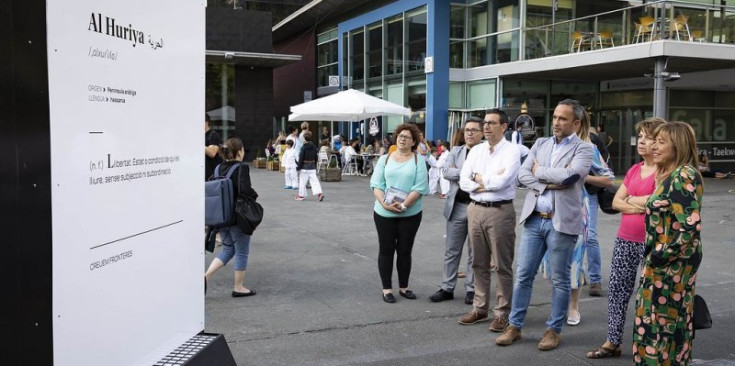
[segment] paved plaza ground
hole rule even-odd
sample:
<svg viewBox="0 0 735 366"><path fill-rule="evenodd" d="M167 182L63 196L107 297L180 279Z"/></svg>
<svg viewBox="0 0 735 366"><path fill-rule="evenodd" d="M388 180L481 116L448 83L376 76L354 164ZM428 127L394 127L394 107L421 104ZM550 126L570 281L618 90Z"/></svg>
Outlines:
<svg viewBox="0 0 735 366"><path fill-rule="evenodd" d="M283 174L262 169L251 169L252 181L267 215L252 239L245 285L258 291L254 297L232 298L232 264L219 271L210 282L206 300L206 332L224 334L238 365L589 365L628 365L632 363L631 319L633 299L629 308L623 355L620 359L590 360L585 358L585 352L599 346L606 338L607 297L589 297L585 287L581 300L582 323L575 327L565 326L559 349L542 353L536 347L545 329L544 323L549 313L551 285L539 275L534 286L534 294L520 342L508 347L495 346L496 334L488 331L488 322L466 327L457 323L458 318L472 308L463 302L465 291L460 278L453 301L432 303L428 299L441 285L444 248L445 220L442 215L445 201L436 196L425 197L422 223L415 242L410 286L420 299L412 301L396 295L397 304L386 304L381 297L381 284L377 268L378 243L372 215L373 197L369 187L369 177L345 176L341 182L322 182L326 200L318 204L312 195L302 202L293 201L295 191L283 190ZM704 259L698 275L697 292L707 300L714 322L714 328L697 332L693 347L695 365L735 365L735 227L735 180L706 179L703 215ZM600 214L598 227L603 267L603 286L607 287L613 243L620 219L619 215ZM528 191L518 190L514 205L518 214ZM214 257L208 252L204 269ZM522 228L517 226L517 244Z"/></svg>

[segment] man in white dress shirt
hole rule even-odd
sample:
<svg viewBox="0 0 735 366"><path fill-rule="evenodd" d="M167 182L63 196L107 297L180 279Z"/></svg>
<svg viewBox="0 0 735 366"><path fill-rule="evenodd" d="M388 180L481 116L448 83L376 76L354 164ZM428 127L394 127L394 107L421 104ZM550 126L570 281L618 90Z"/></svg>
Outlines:
<svg viewBox="0 0 735 366"><path fill-rule="evenodd" d="M468 232L473 253L473 261L472 266L475 279L475 295L472 310L459 320L460 324L467 325L488 320L490 284L492 270L497 271L496 297L493 320L489 329L495 332L503 332L507 326L511 306L513 287L513 265L515 241L515 222L516 218L513 202L520 163L520 152L517 145L509 142L503 137L508 125L508 118L505 112L500 109L493 109L486 112L484 119L483 131L486 141L471 150L461 170L459 184L461 189L469 193L471 201L467 210L468 222Z"/></svg>
<svg viewBox="0 0 735 366"><path fill-rule="evenodd" d="M523 127L521 123L516 123L515 129L512 134L511 137L511 142L515 144L522 145L523 145L522 129Z"/></svg>

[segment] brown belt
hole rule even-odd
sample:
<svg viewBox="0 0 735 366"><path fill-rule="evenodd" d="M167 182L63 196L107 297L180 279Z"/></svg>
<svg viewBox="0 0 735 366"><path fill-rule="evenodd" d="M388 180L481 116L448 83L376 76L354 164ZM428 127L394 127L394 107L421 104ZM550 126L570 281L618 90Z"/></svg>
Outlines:
<svg viewBox="0 0 735 366"><path fill-rule="evenodd" d="M544 213L536 211L534 211L533 214L538 216L544 219L550 219L553 217L553 213Z"/></svg>

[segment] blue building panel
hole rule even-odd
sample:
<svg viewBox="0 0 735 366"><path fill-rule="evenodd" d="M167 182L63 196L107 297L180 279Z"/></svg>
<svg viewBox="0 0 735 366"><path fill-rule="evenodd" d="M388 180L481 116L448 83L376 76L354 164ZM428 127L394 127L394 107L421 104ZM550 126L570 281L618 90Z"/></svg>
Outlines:
<svg viewBox="0 0 735 366"><path fill-rule="evenodd" d="M426 74L426 138L430 140L439 139L447 139L448 128L449 80L449 21L450 5L448 0L404 0L393 3L338 24L338 53L340 61L338 67L339 75L346 75L344 61L344 34L350 31L417 8L423 6L427 7L427 34L426 57L433 57L434 71Z"/></svg>

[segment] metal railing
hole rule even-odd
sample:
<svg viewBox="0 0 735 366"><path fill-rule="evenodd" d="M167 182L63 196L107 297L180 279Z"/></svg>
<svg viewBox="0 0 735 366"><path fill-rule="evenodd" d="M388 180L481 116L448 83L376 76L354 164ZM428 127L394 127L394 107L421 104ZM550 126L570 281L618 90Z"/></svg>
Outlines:
<svg viewBox="0 0 735 366"><path fill-rule="evenodd" d="M527 26L522 29L522 42L520 59L532 59L619 46L623 45L667 39L671 40L729 44L735 44L735 7L693 4L679 1L655 1L641 5L629 6L614 10L538 26ZM533 21L527 18L527 22Z"/></svg>

